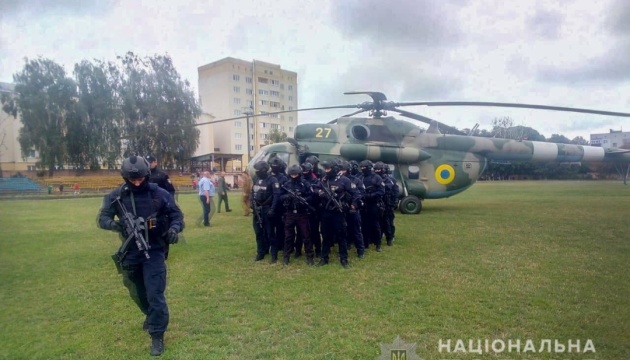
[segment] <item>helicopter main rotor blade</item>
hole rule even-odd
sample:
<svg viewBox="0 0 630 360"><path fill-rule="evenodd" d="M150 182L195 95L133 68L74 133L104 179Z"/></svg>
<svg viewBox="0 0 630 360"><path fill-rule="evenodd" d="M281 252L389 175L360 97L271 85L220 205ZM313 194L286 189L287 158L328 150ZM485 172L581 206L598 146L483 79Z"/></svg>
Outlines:
<svg viewBox="0 0 630 360"><path fill-rule="evenodd" d="M553 106L530 104L510 103L488 102L465 102L458 101L454 102L413 102L391 103L391 106L395 107L400 106L416 106L420 105L433 106L474 106L497 107L522 108L557 111L571 112L593 114L611 116L630 117L630 113L616 112L598 110L579 108Z"/></svg>
<svg viewBox="0 0 630 360"><path fill-rule="evenodd" d="M396 108L392 108L389 110L395 111L399 113L403 116L405 116L425 123L430 124L433 122L437 124L440 129L452 134L461 135L467 135L467 134L455 128L440 122L427 117Z"/></svg>
<svg viewBox="0 0 630 360"><path fill-rule="evenodd" d="M338 109L344 109L344 108L348 109L359 108L361 105L340 105L338 106L320 107L312 108L308 108L271 112L263 114L258 114L244 115L236 117L228 118L214 121L210 121L201 123L198 123L192 126L199 126L203 125L219 123L229 121L241 119L245 119L253 117L267 116L276 114L296 112L309 111L317 110ZM364 109L360 111L365 111Z"/></svg>

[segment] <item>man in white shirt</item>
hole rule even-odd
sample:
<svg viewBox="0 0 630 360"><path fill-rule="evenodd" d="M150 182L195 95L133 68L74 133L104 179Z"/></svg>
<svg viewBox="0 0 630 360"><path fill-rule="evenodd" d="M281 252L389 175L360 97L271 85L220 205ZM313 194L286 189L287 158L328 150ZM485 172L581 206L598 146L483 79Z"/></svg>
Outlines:
<svg viewBox="0 0 630 360"><path fill-rule="evenodd" d="M210 227L210 221L209 216L211 209L212 199L215 193L215 189L214 185L210 179L210 171L204 171L201 179L198 184L200 201L201 201L203 209L203 226Z"/></svg>

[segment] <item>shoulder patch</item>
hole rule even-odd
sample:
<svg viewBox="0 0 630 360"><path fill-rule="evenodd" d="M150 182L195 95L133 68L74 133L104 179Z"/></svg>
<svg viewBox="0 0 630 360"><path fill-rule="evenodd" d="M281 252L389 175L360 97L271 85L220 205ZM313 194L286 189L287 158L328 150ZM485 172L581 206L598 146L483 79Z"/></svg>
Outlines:
<svg viewBox="0 0 630 360"><path fill-rule="evenodd" d="M352 183L351 186L352 189L355 189L356 188L356 184Z"/></svg>
<svg viewBox="0 0 630 360"><path fill-rule="evenodd" d="M274 185L275 188L280 188L280 184L277 182L275 182Z"/></svg>

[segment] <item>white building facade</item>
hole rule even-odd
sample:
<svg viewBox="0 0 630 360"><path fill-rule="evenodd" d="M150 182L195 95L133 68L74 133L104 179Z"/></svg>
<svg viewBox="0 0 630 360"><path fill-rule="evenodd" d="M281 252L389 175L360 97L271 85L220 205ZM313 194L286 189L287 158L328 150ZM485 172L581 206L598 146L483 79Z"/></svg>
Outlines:
<svg viewBox="0 0 630 360"><path fill-rule="evenodd" d="M260 116L225 121L211 125L203 125L199 127L201 133L200 144L194 156L204 156L211 153L217 156L233 155L227 170L243 170L248 161L260 148L268 143L270 133L274 130L292 136L298 121L297 113L290 110L297 109L298 98L297 89L297 73L283 69L278 65L256 60L247 61L229 57L198 67L198 87L202 111L212 117L213 121L255 114ZM269 114L277 111L288 111L281 114ZM201 118L200 122L208 121Z"/></svg>

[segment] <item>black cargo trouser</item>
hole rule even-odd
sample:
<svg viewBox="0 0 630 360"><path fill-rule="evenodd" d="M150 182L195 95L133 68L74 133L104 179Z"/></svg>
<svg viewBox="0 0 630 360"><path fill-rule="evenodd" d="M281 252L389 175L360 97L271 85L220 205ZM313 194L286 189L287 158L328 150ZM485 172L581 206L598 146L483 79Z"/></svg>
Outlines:
<svg viewBox="0 0 630 360"><path fill-rule="evenodd" d="M151 335L161 335L166 331L169 321L169 313L164 293L166 286L166 275L167 271L163 249L151 249L149 252L150 259L146 258L143 252L137 251L128 253L123 264L123 283L128 290L131 297L140 309L146 316L146 321L148 326L148 330Z"/></svg>
<svg viewBox="0 0 630 360"><path fill-rule="evenodd" d="M313 245L310 236L310 228L309 215L305 213L299 213L287 212L284 216L284 233L285 237L284 242L284 257L287 259L296 247L296 237L302 239L307 258L313 259L314 255ZM300 246L300 252L301 250L301 244Z"/></svg>

